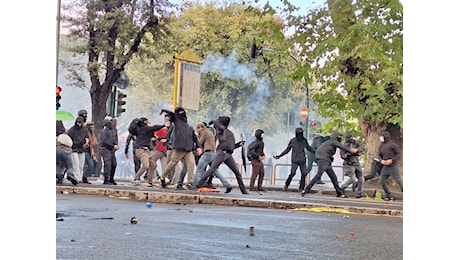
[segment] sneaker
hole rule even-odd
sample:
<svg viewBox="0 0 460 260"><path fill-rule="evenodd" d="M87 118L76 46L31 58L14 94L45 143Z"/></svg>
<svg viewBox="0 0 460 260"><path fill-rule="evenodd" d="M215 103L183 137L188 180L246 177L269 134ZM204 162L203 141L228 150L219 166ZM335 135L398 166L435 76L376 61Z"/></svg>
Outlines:
<svg viewBox="0 0 460 260"><path fill-rule="evenodd" d="M228 187L225 192L226 193L230 193L232 191L232 187ZM244 194L244 193L243 192L243 194Z"/></svg>
<svg viewBox="0 0 460 260"><path fill-rule="evenodd" d="M117 185L117 183L113 180L109 180L112 184L113 185Z"/></svg>
<svg viewBox="0 0 460 260"><path fill-rule="evenodd" d="M363 195L356 195L355 197L358 199L364 197Z"/></svg>
<svg viewBox="0 0 460 260"><path fill-rule="evenodd" d="M252 191L256 191L257 190L253 187L249 187L251 188L248 190Z"/></svg>
<svg viewBox="0 0 460 260"><path fill-rule="evenodd" d="M105 185L113 185L112 182L111 182L108 180L104 180L103 183Z"/></svg>
<svg viewBox="0 0 460 260"><path fill-rule="evenodd" d="M243 189L242 194L248 195L249 194L245 189L244 191Z"/></svg>
<svg viewBox="0 0 460 260"><path fill-rule="evenodd" d="M148 187L154 187L153 183L148 183Z"/></svg>
<svg viewBox="0 0 460 260"><path fill-rule="evenodd" d="M135 186L140 186L140 180L135 180L131 183Z"/></svg>
<svg viewBox="0 0 460 260"><path fill-rule="evenodd" d="M318 184L324 184L326 183L321 180L319 180L315 183Z"/></svg>
<svg viewBox="0 0 460 260"><path fill-rule="evenodd" d="M166 184L165 180L161 179L161 184L162 188L166 188Z"/></svg>
<svg viewBox="0 0 460 260"><path fill-rule="evenodd" d="M338 195L337 196L337 197L342 198L346 198L348 197L344 194L340 194Z"/></svg>
<svg viewBox="0 0 460 260"><path fill-rule="evenodd" d="M185 190L182 185L183 184L178 184L176 187L176 189L181 190Z"/></svg>
<svg viewBox="0 0 460 260"><path fill-rule="evenodd" d="M191 183L188 183L186 186L186 187L188 190L192 190L192 186L193 187Z"/></svg>
<svg viewBox="0 0 460 260"><path fill-rule="evenodd" d="M285 184L283 188L283 191L286 192L288 191L288 185Z"/></svg>
<svg viewBox="0 0 460 260"><path fill-rule="evenodd" d="M72 176L67 176L67 180L69 180L73 185L77 185L78 183L78 181L74 178L70 177Z"/></svg>
<svg viewBox="0 0 460 260"><path fill-rule="evenodd" d="M394 198L392 197L387 197L383 200L388 201L394 201Z"/></svg>
<svg viewBox="0 0 460 260"><path fill-rule="evenodd" d="M264 188L260 187L256 189L261 192L265 192L266 190Z"/></svg>
<svg viewBox="0 0 460 260"><path fill-rule="evenodd" d="M310 192L311 191L306 189L301 192L301 196L304 197L304 195Z"/></svg>
<svg viewBox="0 0 460 260"><path fill-rule="evenodd" d="M90 184L92 183L88 181L87 177L83 177L82 182L85 183Z"/></svg>

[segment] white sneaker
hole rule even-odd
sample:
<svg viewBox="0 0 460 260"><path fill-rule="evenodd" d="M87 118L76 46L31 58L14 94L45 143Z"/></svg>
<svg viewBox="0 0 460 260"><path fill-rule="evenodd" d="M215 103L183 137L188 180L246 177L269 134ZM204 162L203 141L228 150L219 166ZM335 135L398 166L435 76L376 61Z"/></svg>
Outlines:
<svg viewBox="0 0 460 260"><path fill-rule="evenodd" d="M141 182L138 180L136 180L131 183L135 186L140 186Z"/></svg>

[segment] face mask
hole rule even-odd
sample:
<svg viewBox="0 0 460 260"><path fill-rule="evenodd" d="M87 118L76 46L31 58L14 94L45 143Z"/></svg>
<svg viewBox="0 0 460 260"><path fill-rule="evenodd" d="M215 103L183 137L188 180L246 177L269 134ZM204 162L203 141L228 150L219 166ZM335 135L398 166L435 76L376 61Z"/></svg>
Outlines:
<svg viewBox="0 0 460 260"><path fill-rule="evenodd" d="M381 143L382 141L382 144L385 140L383 136L380 136L379 138Z"/></svg>
<svg viewBox="0 0 460 260"><path fill-rule="evenodd" d="M340 142L342 141L342 137L340 135L338 138L337 136L337 141Z"/></svg>

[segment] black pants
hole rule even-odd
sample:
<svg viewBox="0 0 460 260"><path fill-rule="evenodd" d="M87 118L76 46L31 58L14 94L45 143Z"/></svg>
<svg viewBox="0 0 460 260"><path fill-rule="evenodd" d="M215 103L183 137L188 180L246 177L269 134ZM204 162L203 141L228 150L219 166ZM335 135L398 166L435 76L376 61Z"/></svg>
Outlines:
<svg viewBox="0 0 460 260"><path fill-rule="evenodd" d="M290 184L293 178L296 174L297 169L300 167L301 175L300 183L299 186L299 190L303 190L305 186L305 180L306 176L308 173L309 172L307 168L306 163L305 161L301 162L292 162L291 165L291 169L290 174L286 180L285 185L288 187Z"/></svg>
<svg viewBox="0 0 460 260"><path fill-rule="evenodd" d="M308 193L318 180L320 180L323 173L326 172L330 179L338 196L342 195L342 192L338 183L338 180L336 175L331 165L333 163L329 160L317 159L318 169L318 171L311 181L305 188L305 193Z"/></svg>
<svg viewBox="0 0 460 260"><path fill-rule="evenodd" d="M364 176L364 180L366 181L375 178L377 174L380 175L383 166L380 162L373 160L371 168L370 173L369 175Z"/></svg>
<svg viewBox="0 0 460 260"><path fill-rule="evenodd" d="M103 161L104 165L103 170L104 168L104 174L105 180L113 181L114 180L114 176L117 165L117 163L114 150L103 149L102 151L101 149L101 154Z"/></svg>
<svg viewBox="0 0 460 260"><path fill-rule="evenodd" d="M246 189L243 182L241 173L239 171L237 165L232 156L232 154L228 153L227 152L222 150L218 150L214 159L212 162L211 167L209 167L207 171L200 177L200 179L197 184L197 187L203 187L206 181L218 168L222 163L225 163L230 169L234 174L238 183L241 193L246 192Z"/></svg>

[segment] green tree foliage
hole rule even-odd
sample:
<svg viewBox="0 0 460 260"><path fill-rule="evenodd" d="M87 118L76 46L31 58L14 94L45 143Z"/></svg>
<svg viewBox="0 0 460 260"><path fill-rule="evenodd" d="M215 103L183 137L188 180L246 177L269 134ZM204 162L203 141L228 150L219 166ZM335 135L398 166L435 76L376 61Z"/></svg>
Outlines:
<svg viewBox="0 0 460 260"><path fill-rule="evenodd" d="M118 79L128 63L139 50L140 45L145 36L149 34L156 39L168 34L163 25L167 20L172 5L167 1L152 1L142 0L138 1L120 0L77 0L62 5L62 20L61 24L68 32L68 36L73 44L67 48L77 58L64 65L69 72L67 77L71 79L73 85L89 89L92 103L92 118L96 126L97 135L103 127L103 120L106 115L106 102L113 88L113 83Z"/></svg>
<svg viewBox="0 0 460 260"><path fill-rule="evenodd" d="M402 146L402 137L403 117L402 113L403 41L403 16L401 3L396 0L368 0L358 1L340 0L338 1L327 1L326 5L310 9L306 14L296 15L291 14L297 9L286 1L283 11L287 20L286 26L294 26L295 32L289 39L283 39L289 51L295 51L302 59L303 68L299 68L295 73L294 77L299 78L303 77L309 82L312 98L318 105L318 112L330 120L325 125L325 131L330 132L336 131L343 132L351 129L358 124L361 136L366 140L367 153L368 161L377 154L379 132L389 129L394 139ZM272 12L271 6L266 6L263 13Z"/></svg>
<svg viewBox="0 0 460 260"><path fill-rule="evenodd" d="M194 2L184 5L179 14L171 16L167 28L171 33L169 37L164 37L159 41L149 41L142 45L143 52L148 54L144 57L135 58L128 69L129 75L136 75L135 95L139 105L135 110L142 114L149 114L153 106L156 113L158 106L171 106L173 90L174 53L192 49L203 60L200 93L200 111L188 111L190 122L208 121L222 115L232 116L232 126L244 133L252 133L256 127L275 132L283 129L282 120L283 112L295 110L299 110L299 103L303 102L303 94L297 83L287 77L297 64L289 57L270 52L263 57L253 60L249 58L250 47L254 37L259 38L263 35L278 34L273 28L282 28L283 24L280 18L270 14L259 17L248 11L248 6L230 2L204 3ZM267 28L259 31L257 24L264 24ZM268 45L264 47L276 49L276 45Z"/></svg>

